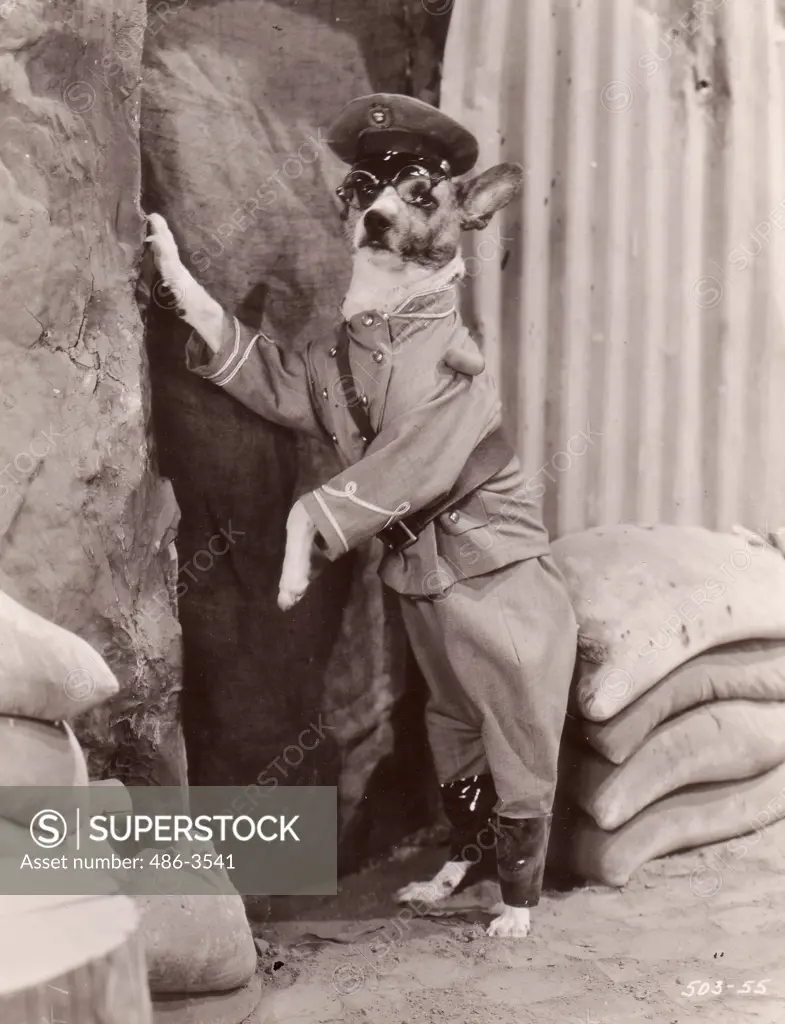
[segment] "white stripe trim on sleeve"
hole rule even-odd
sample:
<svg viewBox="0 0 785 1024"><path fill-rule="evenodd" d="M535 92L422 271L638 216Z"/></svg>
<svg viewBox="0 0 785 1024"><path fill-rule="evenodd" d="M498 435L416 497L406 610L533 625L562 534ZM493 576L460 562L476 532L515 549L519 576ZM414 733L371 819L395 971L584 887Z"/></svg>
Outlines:
<svg viewBox="0 0 785 1024"><path fill-rule="evenodd" d="M242 355L232 370L226 378L218 383L223 387L233 379L243 366L249 357L252 350L260 335L256 334L252 338Z"/></svg>
<svg viewBox="0 0 785 1024"><path fill-rule="evenodd" d="M334 497L346 498L356 505L371 511L388 516L387 520L381 529L385 529L399 518L410 511L411 506L408 501L403 501L393 510L386 509L366 501L356 496L357 484L353 481L349 481L343 490L337 490L326 485L322 488L326 493Z"/></svg>
<svg viewBox="0 0 785 1024"><path fill-rule="evenodd" d="M235 329L233 349L231 353L222 366L218 370L211 374L207 375L206 379L218 383L217 378L221 376L231 364L236 357L239 350L240 338L240 324L236 317L233 317Z"/></svg>
<svg viewBox="0 0 785 1024"><path fill-rule="evenodd" d="M318 490L315 490L313 493L316 500L323 512L338 536L346 552L349 552L349 546L345 536L340 526Z"/></svg>

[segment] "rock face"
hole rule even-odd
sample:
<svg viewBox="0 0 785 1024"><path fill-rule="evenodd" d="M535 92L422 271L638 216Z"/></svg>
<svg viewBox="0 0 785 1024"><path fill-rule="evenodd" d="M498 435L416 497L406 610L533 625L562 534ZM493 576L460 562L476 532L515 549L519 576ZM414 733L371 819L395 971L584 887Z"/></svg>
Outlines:
<svg viewBox="0 0 785 1024"><path fill-rule="evenodd" d="M331 565L292 613L281 613L275 603L288 510L299 492L329 478L337 467L331 450L262 421L215 387L184 370L183 350L188 331L153 288L149 332L154 415L163 472L172 480L182 512L178 549L183 569L180 604L185 656L184 711L191 780L198 784L338 784L345 868L351 859L423 820L428 767L420 708L406 708L407 683L413 675L400 624L382 591L369 551ZM190 272L226 307L258 325L264 309L282 345L297 347L315 338L330 346L351 267L334 190L346 171L325 145L325 131L341 107L353 97L376 90L410 92L434 100L436 38L447 25L417 0L258 3L245 0L193 1L148 26L141 143L146 174L145 209L166 215ZM222 531L233 538L220 557L210 558L211 543Z"/></svg>
<svg viewBox="0 0 785 1024"><path fill-rule="evenodd" d="M171 546L178 514L170 486L155 473L150 444L147 375L142 325L133 294L144 229L139 206L139 67L145 27L143 0L53 0L8 0L0 6L0 381L0 589L39 614L81 635L103 654L121 682L121 694L107 706L78 719L77 730L90 756L92 774L113 773L129 783L179 783L185 776L177 707L180 669L180 630L173 612L174 566ZM78 718L80 688L74 687L74 716Z"/></svg>

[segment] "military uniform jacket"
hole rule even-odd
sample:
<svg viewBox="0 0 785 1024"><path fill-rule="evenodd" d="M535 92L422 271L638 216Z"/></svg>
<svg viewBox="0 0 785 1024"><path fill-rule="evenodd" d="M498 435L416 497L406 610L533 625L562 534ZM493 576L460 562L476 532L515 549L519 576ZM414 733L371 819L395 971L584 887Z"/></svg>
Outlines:
<svg viewBox="0 0 785 1024"><path fill-rule="evenodd" d="M448 349L477 349L457 310L457 288L453 286L413 297L392 314L365 311L347 321L338 343L347 345L352 380L340 377L337 345L311 343L300 351L282 349L265 330L253 330L237 322L214 356L195 332L185 347L188 369L222 387L249 408L269 420L326 439L335 447L345 469L324 485L300 498L319 531L328 558L332 561L370 539L388 524L434 504L449 492L477 443L501 424L501 406L492 377L487 371L473 377L454 371L442 362ZM439 597L457 580L491 572L513 562L546 554L550 546L535 499L514 456L508 465L473 493L428 525L413 545L397 553L387 552L379 568L383 581L395 591L413 597ZM365 408L376 437L365 439L350 406L357 401Z"/></svg>

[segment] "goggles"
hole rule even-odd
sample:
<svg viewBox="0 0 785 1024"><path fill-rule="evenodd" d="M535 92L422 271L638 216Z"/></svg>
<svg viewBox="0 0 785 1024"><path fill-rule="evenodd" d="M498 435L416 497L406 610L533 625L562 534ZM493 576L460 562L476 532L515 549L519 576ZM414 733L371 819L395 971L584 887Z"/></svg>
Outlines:
<svg viewBox="0 0 785 1024"><path fill-rule="evenodd" d="M352 169L335 192L346 206L359 210L367 210L387 187L393 187L402 200L409 204L426 208L436 206L432 191L441 181L450 179L450 169L446 161L439 161L397 154L389 154L385 157L366 161Z"/></svg>

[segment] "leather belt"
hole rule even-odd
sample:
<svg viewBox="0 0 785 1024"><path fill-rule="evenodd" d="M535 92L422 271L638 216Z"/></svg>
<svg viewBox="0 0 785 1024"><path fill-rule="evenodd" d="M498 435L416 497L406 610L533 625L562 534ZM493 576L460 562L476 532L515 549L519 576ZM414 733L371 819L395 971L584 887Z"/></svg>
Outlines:
<svg viewBox="0 0 785 1024"><path fill-rule="evenodd" d="M435 519L449 510L486 482L508 464L514 453L499 429L485 437L472 452L452 488L442 499L407 517L398 520L376 535L392 553L399 553L414 544L424 529Z"/></svg>

